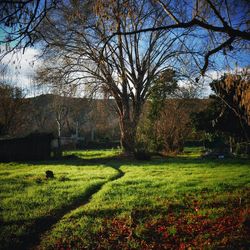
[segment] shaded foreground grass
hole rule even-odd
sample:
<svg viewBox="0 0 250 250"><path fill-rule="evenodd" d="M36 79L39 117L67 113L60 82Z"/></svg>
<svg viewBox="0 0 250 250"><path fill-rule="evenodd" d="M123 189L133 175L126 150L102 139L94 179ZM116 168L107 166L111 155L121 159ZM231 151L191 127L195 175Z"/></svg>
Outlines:
<svg viewBox="0 0 250 250"><path fill-rule="evenodd" d="M0 233L0 249L26 249L32 246L32 244L37 242L41 233L46 230L66 213L78 206L84 204L93 193L97 191L106 182L116 177L119 173L116 169L102 165L94 165L90 162L87 162L82 159L73 158L61 161L20 164L18 163L4 163L0 164L0 210L1 214L0 221L1 228ZM45 173L48 170L54 171L55 179L45 179ZM110 156L111 152L101 152L104 158ZM84 166L81 161L84 161Z"/></svg>
<svg viewBox="0 0 250 250"><path fill-rule="evenodd" d="M64 162L45 163L36 166L32 165L2 164L0 168L1 188L1 209L3 228L1 235L1 241L6 250L14 242L18 246L17 242L23 240L22 235L32 236L31 224L39 218L44 219L50 214L55 216L60 211L64 211L65 216L58 221L52 228L42 235L42 240L37 248L42 249L160 249L215 248L224 247L234 249L248 249L249 239L249 207L250 183L249 162L241 160L219 160L211 161L198 158L196 153L189 152L181 157L166 158L156 158L148 162L131 161L123 158L113 158L115 151L91 151L87 152L72 152L77 157L67 156ZM65 208L79 199L84 201L92 187L100 187L88 203L70 211ZM48 169L54 171L57 178L53 180L46 180L40 177L42 182L36 180Z"/></svg>

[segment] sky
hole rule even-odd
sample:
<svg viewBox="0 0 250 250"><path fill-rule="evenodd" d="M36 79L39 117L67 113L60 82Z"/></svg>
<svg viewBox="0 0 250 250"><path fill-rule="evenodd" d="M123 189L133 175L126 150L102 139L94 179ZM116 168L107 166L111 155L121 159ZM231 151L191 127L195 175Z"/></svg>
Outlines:
<svg viewBox="0 0 250 250"><path fill-rule="evenodd" d="M5 67L7 74L5 75L5 79L12 84L20 87L24 90L26 97L31 97L44 93L33 86L33 82L34 84L33 76L35 76L35 72L37 68L41 63L40 59L38 59L39 49L33 47L33 48L28 47L24 52L20 51L14 54L9 54L5 57L3 59L0 65L1 68ZM203 96L208 96L211 92L209 86L209 82L214 79L217 79L228 70L224 68L225 69L213 70L208 70L206 73L206 77L202 80L204 81ZM239 71L242 68L250 65L250 58L242 55L237 56L242 57L237 67ZM231 68L233 69L235 67L232 62ZM185 85L182 82L181 85Z"/></svg>
<svg viewBox="0 0 250 250"><path fill-rule="evenodd" d="M25 51L21 51L15 54L8 54L0 63L0 69L4 67L7 69L8 79L9 82L20 87L25 90L28 96L33 96L41 93L35 90L33 86L33 82L32 78L35 74L36 68L42 63L36 58L39 53L39 49L35 47L28 47ZM218 70L211 69L206 72L207 77L204 79L205 83L204 95L207 96L210 92L208 84L211 80L220 77L226 70L225 66L228 62L218 53L214 57L218 67L216 67ZM237 61L237 67L242 68L250 65L250 55L236 51L235 54L235 58L230 58L230 68L234 69L236 66L235 62ZM0 42L4 36L4 31L0 29ZM0 44L0 49L4 49L4 46Z"/></svg>
<svg viewBox="0 0 250 250"><path fill-rule="evenodd" d="M35 48L32 48L28 47L24 52L23 54L23 51L16 52L15 54L12 53L7 55L3 58L1 63L0 66L2 70L4 67L4 73L5 71L4 77L1 73L1 76L11 84L21 87L25 92L27 94L30 96L34 95L34 89L32 89L33 78L35 74L36 69L39 65L41 63L38 59L37 57L39 54L39 50Z"/></svg>

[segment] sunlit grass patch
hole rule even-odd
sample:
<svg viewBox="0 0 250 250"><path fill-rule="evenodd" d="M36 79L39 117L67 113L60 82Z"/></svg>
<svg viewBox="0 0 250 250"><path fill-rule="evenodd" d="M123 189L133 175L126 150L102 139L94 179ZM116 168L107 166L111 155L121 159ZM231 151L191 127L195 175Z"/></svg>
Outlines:
<svg viewBox="0 0 250 250"><path fill-rule="evenodd" d="M12 249L28 245L30 240L44 231L40 227L47 223L55 226L42 236L41 249L64 249L71 248L80 249L84 248L89 249L157 249L189 247L209 247L214 248L224 246L243 247L247 244L246 229L248 218L250 180L249 163L245 160L232 159L228 160L213 160L203 159L193 155L182 157L169 157L165 158L157 157L150 161L133 161L129 159L116 157L120 152L116 150L84 151L67 152L62 161L42 162L38 164L20 164L16 163L0 164L0 168L1 248L6 249ZM55 178L47 179L44 174L48 170L53 171ZM92 199L84 206L84 202L94 192ZM217 227L231 230L219 230L213 233ZM230 234L233 240L228 240Z"/></svg>
<svg viewBox="0 0 250 250"><path fill-rule="evenodd" d="M204 147L185 147L183 151L184 152L180 154L179 157L197 157L201 156L202 152L204 151Z"/></svg>
<svg viewBox="0 0 250 250"><path fill-rule="evenodd" d="M72 155L76 156L82 159L103 159L113 157L117 155L122 151L118 149L114 149L110 150L110 149L108 150L93 150L75 151L70 151L64 152L64 154L65 156Z"/></svg>
<svg viewBox="0 0 250 250"><path fill-rule="evenodd" d="M32 234L40 231L39 226L35 224L44 220L46 223L46 218L52 218L58 214L66 212L70 207L76 203L83 203L90 193L94 192L104 183L109 180L117 174L116 170L110 167L101 165L97 166L73 166L68 161L66 166L64 161L53 165L38 165L13 163L7 164L0 164L0 187L1 231L0 236L1 248L6 249L12 249L15 247L22 246L24 240L29 241L28 236L32 242ZM55 178L49 180L44 176L47 169L53 171Z"/></svg>
<svg viewBox="0 0 250 250"><path fill-rule="evenodd" d="M57 249L69 247L79 249L82 245L87 249L109 249L164 249L186 247L210 247L214 248L229 245L246 247L247 241L247 235L244 223L247 219L247 210L250 203L249 198L250 178L248 162L235 160L213 161L190 157L191 158L176 158L158 159L147 162L116 162L125 174L122 178L105 184L86 206L80 207L63 218L43 239L41 249ZM219 230L212 234L216 227L229 228L230 230ZM189 231L188 224L195 229ZM240 226L239 232L234 230ZM233 235L232 240L228 239ZM111 160L110 164L115 164Z"/></svg>

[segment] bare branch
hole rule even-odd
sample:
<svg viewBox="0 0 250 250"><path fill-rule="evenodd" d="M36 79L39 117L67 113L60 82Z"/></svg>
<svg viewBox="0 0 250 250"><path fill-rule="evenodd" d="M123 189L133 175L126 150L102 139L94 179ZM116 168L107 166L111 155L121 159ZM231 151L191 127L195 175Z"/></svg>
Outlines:
<svg viewBox="0 0 250 250"><path fill-rule="evenodd" d="M223 49L224 48L228 47L235 39L235 37L232 37L228 39L228 40L221 44L219 46L212 50L208 52L205 56L205 60L203 68L201 69L201 73L203 76L208 66L209 62L209 57L214 54Z"/></svg>

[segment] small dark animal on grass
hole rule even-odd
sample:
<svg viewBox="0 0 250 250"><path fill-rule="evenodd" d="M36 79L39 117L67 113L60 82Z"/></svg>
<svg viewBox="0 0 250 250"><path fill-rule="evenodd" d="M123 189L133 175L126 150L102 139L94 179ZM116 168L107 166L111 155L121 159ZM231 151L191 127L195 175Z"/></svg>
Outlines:
<svg viewBox="0 0 250 250"><path fill-rule="evenodd" d="M52 178L54 178L54 174L53 171L48 170L44 173L46 173L46 177L47 179Z"/></svg>

